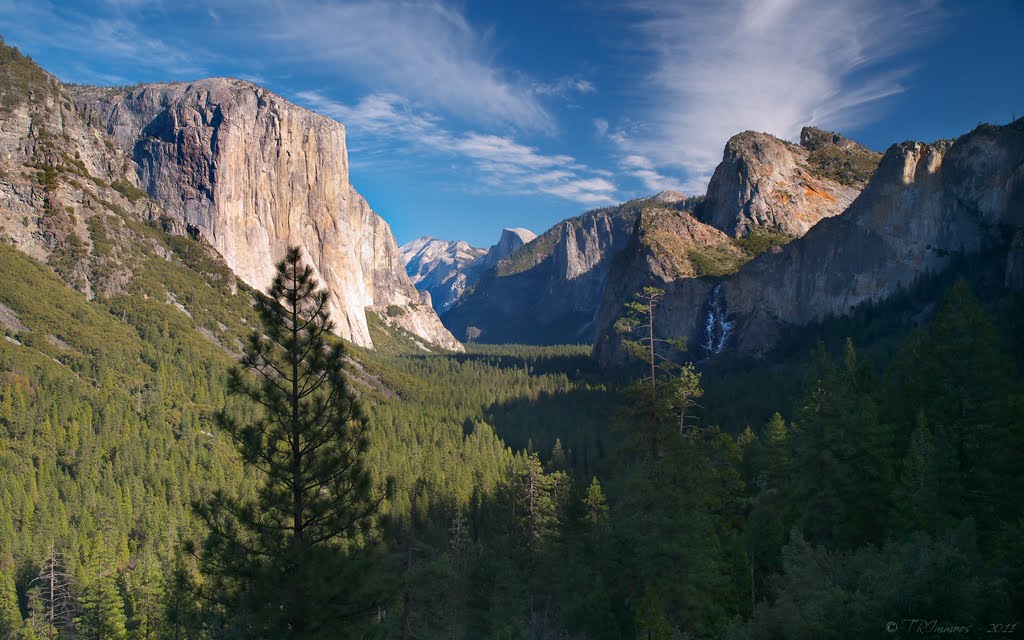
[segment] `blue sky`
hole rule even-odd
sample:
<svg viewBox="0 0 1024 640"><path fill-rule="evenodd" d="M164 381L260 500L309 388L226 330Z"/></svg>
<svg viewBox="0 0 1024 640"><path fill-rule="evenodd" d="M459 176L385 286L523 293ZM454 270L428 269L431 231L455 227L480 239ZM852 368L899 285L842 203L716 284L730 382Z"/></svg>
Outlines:
<svg viewBox="0 0 1024 640"><path fill-rule="evenodd" d="M983 122L1004 123L1024 113L1024 4L1016 0L953 1L929 0L782 0L620 1L342 2L278 0L52 2L45 0L0 0L0 33L64 81L106 85L230 76L248 79L347 125L352 182L390 223L400 243L425 235L489 246L506 225L542 231L558 221L588 209L672 188L691 194L702 193L730 135L751 128L794 140L805 123L840 131L880 151L898 140L952 138Z"/></svg>

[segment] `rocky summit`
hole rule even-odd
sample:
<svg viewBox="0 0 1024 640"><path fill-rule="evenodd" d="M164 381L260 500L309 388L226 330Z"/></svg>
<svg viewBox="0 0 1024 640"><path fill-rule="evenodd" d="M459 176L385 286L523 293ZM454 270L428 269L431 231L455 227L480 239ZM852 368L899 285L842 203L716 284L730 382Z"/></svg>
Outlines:
<svg viewBox="0 0 1024 640"><path fill-rule="evenodd" d="M463 241L448 241L422 237L400 246L400 252L408 274L412 282L417 288L428 293L435 310L440 314L449 308L463 293L467 285L468 267L488 251L484 249L472 247Z"/></svg>
<svg viewBox="0 0 1024 640"><path fill-rule="evenodd" d="M807 127L802 131L800 146L767 134L748 131L734 136L726 145L723 160L716 169L709 184L705 200L698 208L697 215L703 221L735 237L744 237L762 226L794 236L801 236L822 219L840 214L853 202L876 166L880 155L837 134Z"/></svg>

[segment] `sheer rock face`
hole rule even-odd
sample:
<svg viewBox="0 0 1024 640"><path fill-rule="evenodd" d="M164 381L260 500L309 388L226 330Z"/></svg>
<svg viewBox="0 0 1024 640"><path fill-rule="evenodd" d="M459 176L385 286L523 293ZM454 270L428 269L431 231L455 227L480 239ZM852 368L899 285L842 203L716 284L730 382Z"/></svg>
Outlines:
<svg viewBox="0 0 1024 640"><path fill-rule="evenodd" d="M864 191L843 215L823 220L802 237L776 250L762 254L726 279L682 279L667 283L661 324L666 337L690 336L699 345L716 322L716 335L728 334L730 343L745 352L760 353L772 346L782 327L807 324L831 316L843 316L862 303L881 301L913 283L921 274L945 270L955 253L973 254L1008 245L1006 285L1016 286L1021 241L1024 225L1024 119L1007 126L984 125L954 142L904 142L890 147ZM597 353L606 363L622 357L608 338L605 348L599 339Z"/></svg>
<svg viewBox="0 0 1024 640"><path fill-rule="evenodd" d="M597 321L598 332L595 341L595 352L602 361L619 360L625 355L622 349L623 337L612 326L625 313L625 305L645 287L652 286L676 295L667 295L656 311L655 338L671 338L674 321L668 319L691 315L688 309L701 307L714 286L714 279L701 277L701 266L695 263L694 256L712 251L722 262L739 264L748 258L729 236L693 217L689 212L663 208L646 208L638 218L629 245L612 263Z"/></svg>
<svg viewBox="0 0 1024 640"><path fill-rule="evenodd" d="M365 316L367 309L380 311L392 305L404 308L404 313L388 314L390 321L444 348L461 348L409 281L391 229L350 184L344 127L337 122L291 104L266 90L241 80L211 79L196 82L146 85L126 91L75 87L73 96L86 117L101 121L120 147L134 159L141 187L218 250L235 273L252 286L264 290L273 279L274 267L290 245L299 245L323 284L332 292L331 315L339 335L360 345L372 346Z"/></svg>
<svg viewBox="0 0 1024 640"><path fill-rule="evenodd" d="M698 215L701 220L735 237L742 237L757 227L770 227L794 236L801 236L819 221L842 213L858 195L863 184L852 177L843 184L829 176L836 173L824 171L817 159L831 155L840 166L852 156L869 160L879 155L836 134L805 127L802 137L805 146L789 143L768 134L748 131L735 136L728 141L723 158L710 181L705 202L700 205Z"/></svg>
<svg viewBox="0 0 1024 640"><path fill-rule="evenodd" d="M97 295L108 296L119 294L133 277L126 257L135 253L134 243L146 242L131 231L124 217L153 221L162 217L165 210L148 198L127 198L123 192L139 187L130 158L96 127L75 110L68 88L29 60L16 55L6 62L20 65L30 78L22 85L9 87L8 105L0 110L0 236L34 259L48 264L72 287L91 298ZM101 224L108 245L106 255L98 255L90 224ZM160 255L162 248L151 245L151 251ZM184 233L184 226L170 230Z"/></svg>

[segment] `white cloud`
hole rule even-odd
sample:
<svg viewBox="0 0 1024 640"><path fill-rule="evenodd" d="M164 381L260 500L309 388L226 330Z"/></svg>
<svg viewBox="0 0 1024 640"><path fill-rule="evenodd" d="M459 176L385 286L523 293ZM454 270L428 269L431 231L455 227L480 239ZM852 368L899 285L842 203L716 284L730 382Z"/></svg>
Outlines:
<svg viewBox="0 0 1024 640"><path fill-rule="evenodd" d="M75 74L69 80L100 83L123 82L124 78L88 67L82 60L82 52L98 52L104 60L131 65L134 69L151 71L155 69L178 76L199 76L205 73L201 60L213 58L213 54L198 46L180 47L160 37L150 35L134 21L117 14L98 16L82 13L75 9L59 8L52 3L39 0L9 0L0 9L0 28L16 34L16 39L32 49L45 45L65 50L71 54L54 72ZM116 0L110 4L119 9L132 9L143 3L130 0Z"/></svg>
<svg viewBox="0 0 1024 640"><path fill-rule="evenodd" d="M493 48L486 33L475 29L460 12L437 2L424 1L382 2L358 1L335 4L270 0L277 11L263 12L246 8L247 13L258 14L258 23L251 35L275 50L297 61L329 67L345 77L361 81L368 90L398 92L433 109L439 109L467 120L490 125L511 125L524 130L551 132L554 128L553 119L540 104L527 82L513 82L493 60Z"/></svg>
<svg viewBox="0 0 1024 640"><path fill-rule="evenodd" d="M903 92L907 68L881 68L896 54L916 45L935 23L934 6L927 0L894 3L887 0L856 0L826 3L819 0L704 0L670 3L636 0L630 6L644 17L635 25L643 48L654 57L654 70L646 78L647 94L654 97L646 106L646 127L635 131L617 131L609 136L625 152L648 157L659 167L678 167L687 173L687 191L702 191L720 158L727 138L743 130L765 131L789 139L795 139L802 125L814 125L842 129L867 121L881 99Z"/></svg>
<svg viewBox="0 0 1024 640"><path fill-rule="evenodd" d="M653 162L644 156L633 154L621 158L620 165L623 171L640 180L648 191L654 193L670 189L680 189L677 179L661 174L657 171Z"/></svg>
<svg viewBox="0 0 1024 640"><path fill-rule="evenodd" d="M358 145L374 142L392 151L396 146L411 148L418 153L429 152L452 156L469 162L477 176L477 183L499 193L546 194L587 205L609 204L614 202L617 188L606 172L589 168L568 155L543 153L508 136L472 132L456 133L446 128L437 116L417 111L409 101L395 94L371 94L352 106L332 100L315 91L305 91L295 96L300 102L319 112L341 121L350 132L349 140L359 139Z"/></svg>
<svg viewBox="0 0 1024 640"><path fill-rule="evenodd" d="M587 94L596 92L596 86L590 81L577 76L565 76L549 83L538 82L533 84L532 89L533 93L538 95L559 97L564 99L575 93L583 94Z"/></svg>

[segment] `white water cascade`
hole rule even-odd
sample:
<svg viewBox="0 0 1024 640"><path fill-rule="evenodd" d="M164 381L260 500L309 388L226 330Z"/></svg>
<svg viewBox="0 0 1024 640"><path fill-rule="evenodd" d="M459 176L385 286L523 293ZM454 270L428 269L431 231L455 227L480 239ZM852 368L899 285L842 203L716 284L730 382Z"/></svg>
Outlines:
<svg viewBox="0 0 1024 640"><path fill-rule="evenodd" d="M728 319L725 299L720 284L714 286L707 302L704 321L703 336L701 343L702 356L706 358L719 354L726 346L733 330L735 322Z"/></svg>

